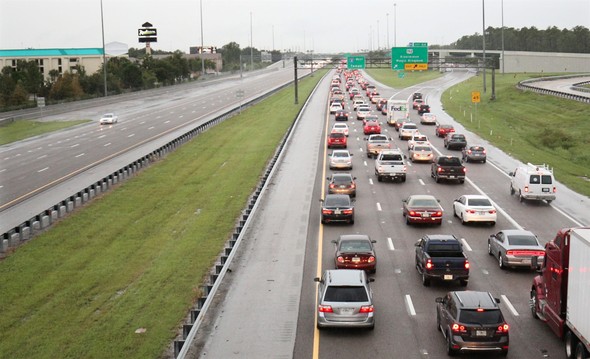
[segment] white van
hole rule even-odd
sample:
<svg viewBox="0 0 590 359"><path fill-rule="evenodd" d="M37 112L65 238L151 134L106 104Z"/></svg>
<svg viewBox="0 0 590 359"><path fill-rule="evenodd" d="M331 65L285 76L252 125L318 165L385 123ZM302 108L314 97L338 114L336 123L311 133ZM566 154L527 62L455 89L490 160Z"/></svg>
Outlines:
<svg viewBox="0 0 590 359"><path fill-rule="evenodd" d="M520 166L513 172L508 173L511 177L510 190L511 195L518 194L520 202L526 199L535 200L544 200L548 203L556 199L556 191L555 180L553 174L553 170L546 165L536 165L529 163L526 165Z"/></svg>

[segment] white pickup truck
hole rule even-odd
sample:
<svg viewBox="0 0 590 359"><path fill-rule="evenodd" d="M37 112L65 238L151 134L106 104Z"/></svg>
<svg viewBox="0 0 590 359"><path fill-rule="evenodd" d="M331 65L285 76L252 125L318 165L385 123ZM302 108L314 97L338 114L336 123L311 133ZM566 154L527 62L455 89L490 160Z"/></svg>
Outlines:
<svg viewBox="0 0 590 359"><path fill-rule="evenodd" d="M389 149L387 150L382 150L379 154L375 162L375 173L379 182L383 181L383 179L399 180L402 182L406 182L407 166L405 160L405 156L400 149Z"/></svg>

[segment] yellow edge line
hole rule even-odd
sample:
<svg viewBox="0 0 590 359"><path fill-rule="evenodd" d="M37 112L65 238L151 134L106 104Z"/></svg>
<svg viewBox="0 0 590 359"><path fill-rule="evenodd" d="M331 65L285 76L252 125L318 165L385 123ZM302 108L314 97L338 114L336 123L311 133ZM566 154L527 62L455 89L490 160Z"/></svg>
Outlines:
<svg viewBox="0 0 590 359"><path fill-rule="evenodd" d="M318 235L318 242L317 249L318 247L316 270L316 276L321 278L322 272L322 263L323 241L323 225L320 220ZM314 317L314 331L313 350L312 359L319 359L319 347L320 333L317 327L317 313ZM323 183L324 179L326 176L327 146L327 135L324 137L323 146L322 176L321 179L322 181L321 198L325 198L325 187ZM325 133L326 134L328 133L330 115L329 108L329 100L326 106ZM318 285L316 285L315 296L315 309L317 312L318 302Z"/></svg>

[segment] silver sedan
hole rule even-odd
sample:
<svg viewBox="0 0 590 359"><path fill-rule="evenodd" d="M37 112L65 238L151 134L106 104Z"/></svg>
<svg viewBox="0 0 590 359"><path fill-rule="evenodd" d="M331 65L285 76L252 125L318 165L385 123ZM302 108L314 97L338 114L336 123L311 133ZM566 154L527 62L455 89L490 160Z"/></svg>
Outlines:
<svg viewBox="0 0 590 359"><path fill-rule="evenodd" d="M531 258L535 256L539 257L539 261L543 261L545 253L544 248L540 245L536 235L529 231L525 230L512 229L510 230L503 230L497 233L490 235L488 239L488 253L497 258L499 266L502 270L508 267L531 267Z"/></svg>

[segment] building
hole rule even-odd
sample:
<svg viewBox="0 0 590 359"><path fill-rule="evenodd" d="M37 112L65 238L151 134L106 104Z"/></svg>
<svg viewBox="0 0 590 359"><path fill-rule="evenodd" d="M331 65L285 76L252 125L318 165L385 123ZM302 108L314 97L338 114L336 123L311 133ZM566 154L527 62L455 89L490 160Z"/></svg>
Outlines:
<svg viewBox="0 0 590 359"><path fill-rule="evenodd" d="M59 74L66 72L74 73L77 66L83 67L88 74L92 74L100 70L103 60L103 48L71 48L69 49L22 49L0 50L0 69L8 66L16 69L18 59L26 61L35 60L45 79L50 79L49 72L52 70L57 70ZM112 57L107 54L107 58Z"/></svg>

